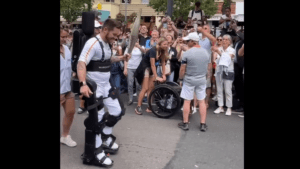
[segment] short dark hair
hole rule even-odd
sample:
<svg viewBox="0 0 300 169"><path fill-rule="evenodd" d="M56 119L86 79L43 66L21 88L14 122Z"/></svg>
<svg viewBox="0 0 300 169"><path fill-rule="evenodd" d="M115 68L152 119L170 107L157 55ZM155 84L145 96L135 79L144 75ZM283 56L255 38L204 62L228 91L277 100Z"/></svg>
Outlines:
<svg viewBox="0 0 300 169"><path fill-rule="evenodd" d="M195 6L199 7L201 4L200 0L199 2L198 0L195 4Z"/></svg>
<svg viewBox="0 0 300 169"><path fill-rule="evenodd" d="M121 29L122 25L119 21L112 19L107 19L103 24L102 28L103 30L106 26L110 32L111 31L115 28L120 29Z"/></svg>

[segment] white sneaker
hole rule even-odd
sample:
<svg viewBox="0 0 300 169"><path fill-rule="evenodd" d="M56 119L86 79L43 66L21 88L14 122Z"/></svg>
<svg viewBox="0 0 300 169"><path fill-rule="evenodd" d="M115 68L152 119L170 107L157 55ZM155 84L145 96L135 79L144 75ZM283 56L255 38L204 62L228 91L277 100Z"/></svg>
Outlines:
<svg viewBox="0 0 300 169"><path fill-rule="evenodd" d="M217 101L217 95L215 95L212 99L212 100Z"/></svg>
<svg viewBox="0 0 300 169"><path fill-rule="evenodd" d="M197 111L197 108L196 107L192 107L193 109L192 115L193 113L194 115Z"/></svg>
<svg viewBox="0 0 300 169"><path fill-rule="evenodd" d="M133 96L137 96L137 93L134 93Z"/></svg>
<svg viewBox="0 0 300 169"><path fill-rule="evenodd" d="M216 114L220 114L218 113L224 112L224 109L220 107L218 108L213 112Z"/></svg>
<svg viewBox="0 0 300 169"><path fill-rule="evenodd" d="M66 136L68 137L61 137L60 142L67 145L67 146L72 147L74 147L78 144L76 142L72 140L70 135Z"/></svg>
<svg viewBox="0 0 300 169"><path fill-rule="evenodd" d="M227 110L225 114L225 115L230 116L231 114L231 108L227 108Z"/></svg>

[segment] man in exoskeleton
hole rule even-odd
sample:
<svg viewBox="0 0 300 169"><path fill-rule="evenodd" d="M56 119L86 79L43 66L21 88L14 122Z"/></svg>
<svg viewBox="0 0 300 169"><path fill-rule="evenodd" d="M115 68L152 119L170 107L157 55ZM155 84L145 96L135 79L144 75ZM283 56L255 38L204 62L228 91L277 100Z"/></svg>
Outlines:
<svg viewBox="0 0 300 169"><path fill-rule="evenodd" d="M85 119L84 124L86 128L85 133L85 149L82 156L84 164L88 164L105 167L106 166L113 166L113 160L106 156L107 152L113 154L117 152L119 147L115 142L116 137L112 135L112 129L125 113L125 109L123 104L118 95L118 89L111 85L109 81L110 75L110 69L111 63L130 59L131 55L127 54L122 56L112 56L111 45L115 40L119 34L122 24L112 19L107 19L102 26L102 31L97 35L89 39L85 44L79 58L77 68L78 79L80 83L80 92L84 97L86 106L89 112L89 116ZM108 113L104 111L104 105L108 108Z"/></svg>

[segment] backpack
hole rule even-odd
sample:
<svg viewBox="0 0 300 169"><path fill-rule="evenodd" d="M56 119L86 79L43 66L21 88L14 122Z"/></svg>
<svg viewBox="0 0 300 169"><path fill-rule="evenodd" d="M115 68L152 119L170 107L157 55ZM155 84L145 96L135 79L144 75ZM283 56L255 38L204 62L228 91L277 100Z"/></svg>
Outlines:
<svg viewBox="0 0 300 169"><path fill-rule="evenodd" d="M202 20L203 14L201 9L200 8L201 17L201 21L203 24L203 18ZM193 18L194 12L194 10L192 10L191 18Z"/></svg>

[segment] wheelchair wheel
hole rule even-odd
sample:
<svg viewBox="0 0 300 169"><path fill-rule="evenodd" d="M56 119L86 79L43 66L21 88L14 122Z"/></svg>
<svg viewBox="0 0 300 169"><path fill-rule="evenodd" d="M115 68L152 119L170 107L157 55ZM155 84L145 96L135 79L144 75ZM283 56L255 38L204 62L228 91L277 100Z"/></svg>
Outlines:
<svg viewBox="0 0 300 169"><path fill-rule="evenodd" d="M172 116L179 110L180 110L182 101L180 97L181 87L179 86L172 86L165 84L161 84L156 86L152 92L150 93L148 101L148 105L153 114L154 114L158 117L163 118L168 118Z"/></svg>
<svg viewBox="0 0 300 169"><path fill-rule="evenodd" d="M174 82L166 81L165 84L172 86L178 86L180 85Z"/></svg>

